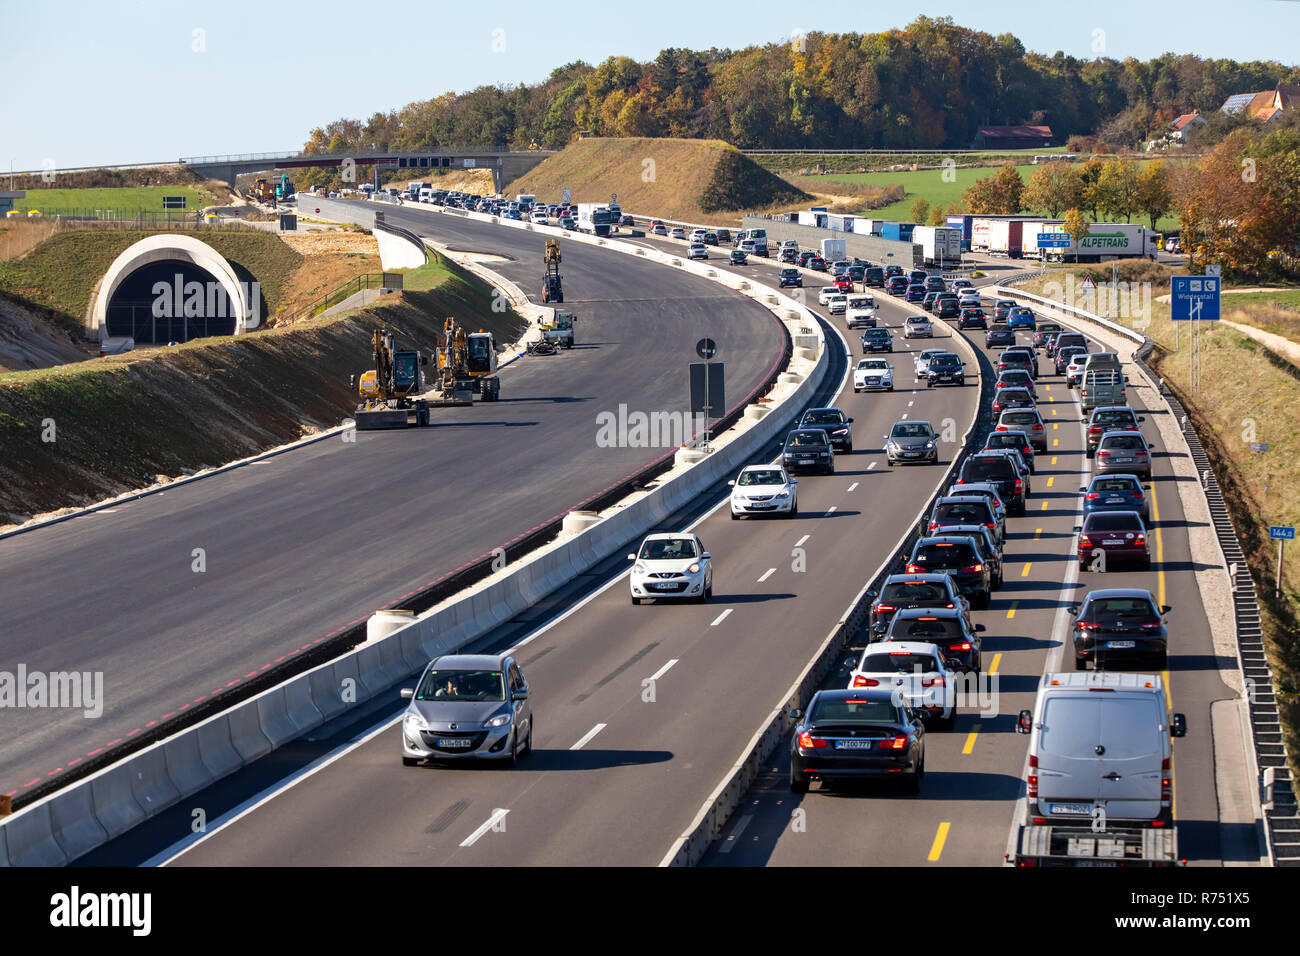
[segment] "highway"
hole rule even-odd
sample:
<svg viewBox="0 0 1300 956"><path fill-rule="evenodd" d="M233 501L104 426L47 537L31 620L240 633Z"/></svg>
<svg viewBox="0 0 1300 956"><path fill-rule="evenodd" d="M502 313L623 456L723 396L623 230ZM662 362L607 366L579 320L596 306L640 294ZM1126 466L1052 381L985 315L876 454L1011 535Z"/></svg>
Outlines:
<svg viewBox="0 0 1300 956"><path fill-rule="evenodd" d="M515 769L402 767L398 754L397 699L388 712L353 722L336 736L279 756L274 767L252 767L209 792L201 793L86 859L87 863L162 862L189 833L188 808L203 807L216 826L174 860L177 865L352 864L482 865L519 864L655 865L686 826L883 556L914 520L939 479L939 468L888 469L882 451L884 433L896 419L955 419L959 436L975 411L978 387L927 390L913 386L909 351L950 342L951 330L940 324L938 340L903 341L901 322L912 310L880 297L882 319L897 334L897 385L893 394L840 391L834 402L854 417L856 452L840 458L836 475L800 478L798 518L786 521L731 521L726 508L709 513L696 528L715 560L715 596L708 605L629 605L624 561L610 561L576 610L563 607L524 633L511 628L480 641L481 648L515 646L533 692L536 752ZM498 820L504 810L504 833L483 824ZM653 701L645 699L646 680L653 680ZM840 388L841 365L831 392Z"/></svg>
<svg viewBox="0 0 1300 956"><path fill-rule="evenodd" d="M502 371L502 401L488 406L435 410L432 429L360 434L352 444L335 438L90 515L0 540L0 656L8 670L102 672L104 715L87 720L80 710L0 708L0 793L21 794L23 790L271 665L588 499L672 449L597 447L596 415L626 403L632 411L679 410L686 404L686 364L700 335L714 337L727 363L729 399L736 404L769 374L781 351L785 333L767 309L706 280L596 247L571 242L564 247L565 305L580 315L578 348L556 356L522 359ZM421 232L462 249L505 255L494 268L535 295L542 270L542 237L450 216L411 217ZM206 571L193 571L195 548L203 548ZM369 355L357 354L358 372L369 364Z"/></svg>
<svg viewBox="0 0 1300 956"><path fill-rule="evenodd" d="M1018 799L1024 796L1023 775L1028 738L1014 733L1015 715L1032 706L1041 673L1074 670L1065 606L1079 603L1089 590L1116 587L1145 587L1173 609L1167 621L1171 638L1169 669L1164 673L1173 709L1187 714L1190 731L1174 748L1174 809L1180 835L1180 854L1192 864L1217 864L1221 855L1210 716L1210 702L1235 696L1219 677L1219 666L1236 667L1236 661L1217 659L1193 572L1185 521L1169 461L1154 422L1159 402L1146 380L1135 374L1129 389L1130 403L1147 419L1142 428L1153 450L1153 570L1080 571L1073 552L1081 486L1087 484L1091 464L1083 452L1083 420L1076 395L1059 375L1047 374L1039 379L1039 406L1051 435L1047 456L1039 455L1026 517L1009 518L1004 585L987 611L973 611L973 620L988 627L982 642L984 670L997 675L996 713L986 716L968 711L959 716L955 730L926 734L926 781L921 795L909 798L882 786L818 789L799 797L788 789L789 741L784 740L703 863L714 866L816 865L979 866L998 864L1007 850ZM842 667L826 680L827 687L847 687L850 667ZM982 333L970 332L970 339L982 344Z"/></svg>

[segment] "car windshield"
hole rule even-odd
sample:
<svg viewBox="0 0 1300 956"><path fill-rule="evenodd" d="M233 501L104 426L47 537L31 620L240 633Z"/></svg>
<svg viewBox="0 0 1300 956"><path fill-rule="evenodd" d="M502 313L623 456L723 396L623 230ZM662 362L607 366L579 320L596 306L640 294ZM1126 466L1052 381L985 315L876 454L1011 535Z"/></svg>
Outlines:
<svg viewBox="0 0 1300 956"><path fill-rule="evenodd" d="M932 436L933 432L929 425L924 423L896 423L892 430L891 437L898 438L928 438Z"/></svg>
<svg viewBox="0 0 1300 956"><path fill-rule="evenodd" d="M956 367L960 364L958 359L955 355L947 354L941 354L931 358L930 365L940 368Z"/></svg>
<svg viewBox="0 0 1300 956"><path fill-rule="evenodd" d="M858 670L865 673L935 673L939 671L938 662L932 655L894 651L876 651L865 656Z"/></svg>
<svg viewBox="0 0 1300 956"><path fill-rule="evenodd" d="M863 370L871 370L882 371L887 369L888 365L886 361L882 359L872 359L870 360L863 360L859 362L858 369Z"/></svg>
<svg viewBox="0 0 1300 956"><path fill-rule="evenodd" d="M807 425L834 424L841 424L845 422L845 417L842 411L836 410L812 410L805 414L803 423Z"/></svg>
<svg viewBox="0 0 1300 956"><path fill-rule="evenodd" d="M924 581L902 582L890 584L883 589L878 602L887 605L896 605L925 602L948 602L947 592L941 584Z"/></svg>
<svg viewBox="0 0 1300 956"><path fill-rule="evenodd" d="M1085 521L1084 532L1109 531L1123 531L1138 530L1140 526L1140 518L1134 514L1122 512L1113 512L1109 513L1092 513Z"/></svg>
<svg viewBox="0 0 1300 956"><path fill-rule="evenodd" d="M1097 622L1114 622L1120 619L1141 616L1150 620L1159 620L1160 616L1150 600L1144 597L1127 597L1123 598L1104 598L1089 600L1080 619Z"/></svg>
<svg viewBox="0 0 1300 956"><path fill-rule="evenodd" d="M995 432L990 434L986 444L988 449L1005 448L1021 449L1026 441L1023 433L1001 432Z"/></svg>
<svg viewBox="0 0 1300 956"><path fill-rule="evenodd" d="M416 700L463 701L491 702L505 700L505 685L502 672L487 670L458 670L432 669L426 672L414 696Z"/></svg>
<svg viewBox="0 0 1300 956"><path fill-rule="evenodd" d="M988 512L987 505L974 499L968 501L936 504L933 520L944 524L979 524L988 521Z"/></svg>
<svg viewBox="0 0 1300 956"><path fill-rule="evenodd" d="M1093 422L1096 424L1107 424L1120 422L1133 423L1135 422L1132 412L1127 410L1120 411L1099 411L1094 414Z"/></svg>
<svg viewBox="0 0 1300 956"><path fill-rule="evenodd" d="M1000 457L981 457L977 456L969 459L963 468L963 476L969 478L973 477L977 480L994 479L1000 479L1011 476L1013 472L1013 467L1007 459Z"/></svg>
<svg viewBox="0 0 1300 956"><path fill-rule="evenodd" d="M1035 424L1038 420L1036 412L1016 412L1012 411L1005 414L1002 419L1002 423L1020 425Z"/></svg>
<svg viewBox="0 0 1300 956"><path fill-rule="evenodd" d="M848 300L849 307L857 309L865 309L874 307L874 300L869 297L853 297Z"/></svg>
<svg viewBox="0 0 1300 956"><path fill-rule="evenodd" d="M973 552L971 545L957 542L937 542L918 545L912 562L930 568L951 569L965 567L975 563L977 559Z"/></svg>
<svg viewBox="0 0 1300 956"><path fill-rule="evenodd" d="M889 638L896 640L918 640L929 643L940 643L932 638L960 638L964 636L959 620L951 618L944 619L929 617L907 619L895 619L890 629Z"/></svg>
<svg viewBox="0 0 1300 956"><path fill-rule="evenodd" d="M881 329L868 329L864 334L864 338L878 339L889 338L890 334L887 329Z"/></svg>
<svg viewBox="0 0 1300 956"><path fill-rule="evenodd" d="M1106 492L1128 492L1139 489L1138 479L1133 476L1120 476L1112 478L1097 478L1091 484L1090 491L1099 493Z"/></svg>
<svg viewBox="0 0 1300 956"><path fill-rule="evenodd" d="M1101 443L1104 450L1138 450L1144 447L1143 439L1135 435L1107 435Z"/></svg>
<svg viewBox="0 0 1300 956"><path fill-rule="evenodd" d="M694 542L686 537L675 539L652 539L645 542L640 553L640 558L644 560L679 560L697 557L697 550Z"/></svg>
<svg viewBox="0 0 1300 956"><path fill-rule="evenodd" d="M835 698L819 697L810 709L808 717L809 722L860 724L893 724L901 722L895 703L888 699Z"/></svg>
<svg viewBox="0 0 1300 956"><path fill-rule="evenodd" d="M788 437L787 446L814 447L812 446L824 447L827 442L824 431L803 431L793 433Z"/></svg>
<svg viewBox="0 0 1300 956"><path fill-rule="evenodd" d="M742 486L763 485L777 485L784 484L785 478L782 471L774 469L745 471L740 477L738 484Z"/></svg>

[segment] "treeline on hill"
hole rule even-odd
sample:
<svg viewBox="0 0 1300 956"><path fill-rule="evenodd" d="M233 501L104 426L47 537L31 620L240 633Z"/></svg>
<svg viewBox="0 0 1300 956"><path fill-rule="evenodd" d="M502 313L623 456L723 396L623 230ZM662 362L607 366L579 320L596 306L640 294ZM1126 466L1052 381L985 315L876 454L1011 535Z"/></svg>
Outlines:
<svg viewBox="0 0 1300 956"><path fill-rule="evenodd" d="M1300 69L1273 62L1239 62L1167 54L1153 60L1078 59L1058 52L1050 56L1028 52L1013 34L992 35L923 16L902 29L879 33L813 34L740 50L665 49L650 63L614 56L594 67L579 61L558 68L539 85L483 86L462 94L448 93L361 121L341 119L311 133L307 151L336 152L365 148L411 151L469 146L564 147L579 130L602 136L686 137L723 140L741 148L966 148L981 124L1049 124L1058 138L1109 132L1127 145L1191 109L1214 113L1228 95L1300 82Z"/></svg>
<svg viewBox="0 0 1300 956"><path fill-rule="evenodd" d="M1139 215L1149 220L1154 230L1159 219L1171 211L1179 217L1185 246L1195 267L1216 263L1233 275L1261 279L1293 278L1300 273L1300 129L1288 127L1266 132L1244 128L1233 131L1204 156L1187 162L1155 161L1142 165L1132 160L1092 158L1081 164L1056 163L1039 166L1025 183L1012 163L971 185L948 213L994 214L1043 213L1053 218L1064 217L1066 230L1076 236L1086 235L1089 221ZM934 223L942 222L944 210L912 207L917 222L928 213Z"/></svg>
<svg viewBox="0 0 1300 956"><path fill-rule="evenodd" d="M52 170L49 174L34 174L16 175L13 180L13 189L30 191L45 188L72 189L110 188L189 185L200 186L205 183L204 178L188 167L177 165L137 168L101 168L73 171Z"/></svg>

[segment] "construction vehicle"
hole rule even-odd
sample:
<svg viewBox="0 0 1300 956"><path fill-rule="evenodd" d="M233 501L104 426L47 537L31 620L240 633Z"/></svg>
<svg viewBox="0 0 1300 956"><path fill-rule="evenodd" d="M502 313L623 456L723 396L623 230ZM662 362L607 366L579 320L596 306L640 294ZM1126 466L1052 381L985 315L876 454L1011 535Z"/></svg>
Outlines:
<svg viewBox="0 0 1300 956"><path fill-rule="evenodd" d="M547 239L545 245L545 253L544 258L545 270L542 299L544 303L563 302L562 280L559 271L559 265L561 261L561 254L558 241L554 239Z"/></svg>
<svg viewBox="0 0 1300 956"><path fill-rule="evenodd" d="M543 322L540 327L543 340L559 348L571 349L574 344L574 328L577 316L570 312L556 310L549 322Z"/></svg>
<svg viewBox="0 0 1300 956"><path fill-rule="evenodd" d="M407 427L413 415L417 428L429 425L429 402L421 397L426 387L422 370L429 358L415 349L395 349L393 333L376 329L373 334L374 368L361 374L358 390L362 400L354 415L357 430L370 430Z"/></svg>
<svg viewBox="0 0 1300 956"><path fill-rule="evenodd" d="M258 178L255 182L249 189L249 193L252 199L259 202L274 204L276 197L276 190L265 178Z"/></svg>
<svg viewBox="0 0 1300 956"><path fill-rule="evenodd" d="M287 174L281 173L280 182L275 189L275 195L278 200L283 201L292 197L296 192L296 187L294 183L288 179Z"/></svg>
<svg viewBox="0 0 1300 956"><path fill-rule="evenodd" d="M446 405L471 405L474 394L479 394L484 402L499 400L500 384L497 375L497 353L493 335L482 330L468 335L451 316L445 320L443 339L437 350L437 396L429 404Z"/></svg>

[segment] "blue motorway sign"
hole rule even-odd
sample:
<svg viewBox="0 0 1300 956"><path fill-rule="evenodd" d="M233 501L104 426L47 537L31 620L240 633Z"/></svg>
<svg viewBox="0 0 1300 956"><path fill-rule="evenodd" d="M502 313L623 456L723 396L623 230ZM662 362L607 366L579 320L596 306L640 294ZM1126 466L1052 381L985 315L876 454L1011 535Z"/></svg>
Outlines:
<svg viewBox="0 0 1300 956"><path fill-rule="evenodd" d="M1068 233L1060 232L1054 233L1038 233L1036 238L1038 248L1053 247L1069 248L1072 239Z"/></svg>
<svg viewBox="0 0 1300 956"><path fill-rule="evenodd" d="M1212 321L1220 319L1220 279L1216 276L1171 276L1171 319L1175 321Z"/></svg>
<svg viewBox="0 0 1300 956"><path fill-rule="evenodd" d="M1295 528L1283 526L1269 526L1270 539L1295 540Z"/></svg>

